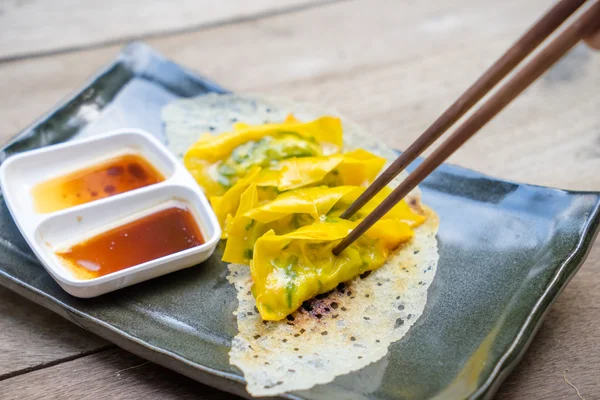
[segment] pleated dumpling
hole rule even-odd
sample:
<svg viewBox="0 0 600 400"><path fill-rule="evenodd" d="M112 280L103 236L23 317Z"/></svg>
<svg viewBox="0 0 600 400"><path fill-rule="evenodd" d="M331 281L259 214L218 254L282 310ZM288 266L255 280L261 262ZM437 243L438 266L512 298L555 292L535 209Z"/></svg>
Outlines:
<svg viewBox="0 0 600 400"><path fill-rule="evenodd" d="M253 283L252 289L256 304L263 320L281 320L300 307L304 301L333 289L338 285L368 271L378 268L384 264L390 251L413 236L413 232L407 223L396 220L379 220L368 232L337 256L333 256L332 248L355 227L361 220L351 221L329 217L326 221L305 226L284 235L277 235L272 231L268 231L256 241L250 266Z"/></svg>
<svg viewBox="0 0 600 400"><path fill-rule="evenodd" d="M301 122L290 116L284 122L252 126L241 123L234 124L233 131L215 135L206 134L190 147L184 156L184 164L208 196L221 195L229 189L253 167L266 167L285 159L296 157L323 156L339 153L342 148L342 125L338 117L325 116L309 122Z"/></svg>

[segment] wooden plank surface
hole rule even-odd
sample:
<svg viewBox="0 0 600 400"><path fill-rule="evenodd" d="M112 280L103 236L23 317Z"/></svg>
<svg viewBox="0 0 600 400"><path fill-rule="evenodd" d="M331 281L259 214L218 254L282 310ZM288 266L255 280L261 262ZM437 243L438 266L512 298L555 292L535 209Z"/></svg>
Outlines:
<svg viewBox="0 0 600 400"><path fill-rule="evenodd" d="M492 9L485 2L462 0L460 9L451 1L437 2L435 9L426 3L398 5L394 0L384 0L376 7L364 7L362 2L339 3L291 14L148 41L163 53L235 90L278 94L327 103L336 107L380 136L390 145L404 148L502 52L551 2L546 0L529 1L509 0ZM538 82L454 156L452 162L506 179L557 187L587 190L600 189L594 176L598 163L596 118L592 118L599 102L600 60L584 46L577 48L545 78ZM15 133L83 82L90 74L113 58L119 47L106 48L0 65L0 81L9 94L0 99L0 114L5 122L4 137ZM252 50L255 43L261 43L261 52ZM359 21L378 21L365 26ZM329 23L336 19L335 30ZM518 140L519 148L510 145Z"/></svg>
<svg viewBox="0 0 600 400"><path fill-rule="evenodd" d="M52 312L42 308L3 287L0 287L0 381L4 378L62 360L68 359L100 350L109 346L107 342L61 318Z"/></svg>
<svg viewBox="0 0 600 400"><path fill-rule="evenodd" d="M283 15L216 27L195 32L152 39L149 43L174 60L203 73L234 90L284 95L333 105L393 146L404 148L552 2L544 0L495 2L494 6L475 0L427 2L363 1L333 4ZM600 178L596 173L600 166L600 56L580 46L452 158L455 163L508 179L573 189L600 190ZM563 369L569 368L567 375L587 399L599 395L597 372L600 368L597 343L600 326L600 298L599 249L596 244L590 258L553 307L524 361L498 394L502 399L557 398L574 395L574 391L562 378ZM8 138L77 87L93 72L113 58L119 46L108 47L0 64L0 85L6 94L0 97L0 117L4 123L0 140ZM111 386L105 393L116 394L121 390L135 397L146 396L148 383L141 379ZM28 393L41 393L56 386L40 370ZM116 352L107 364L114 372L127 367L131 356ZM77 364L81 382L86 382L94 376L94 362ZM29 348L23 342L16 342L33 358L43 345ZM0 344L4 339L4 317L0 312ZM178 387L156 394L155 399ZM80 360L64 362L67 367ZM14 377L1 383L17 382ZM101 356L84 357L90 361ZM0 292L0 303L6 296Z"/></svg>
<svg viewBox="0 0 600 400"><path fill-rule="evenodd" d="M0 4L0 59L20 58L41 53L48 53L86 47L123 40L181 32L207 26L251 18L261 15L277 13L318 4L327 0L222 0L218 1L206 0L140 0L128 1L114 0L92 1L66 0L3 0Z"/></svg>
<svg viewBox="0 0 600 400"><path fill-rule="evenodd" d="M0 398L4 400L42 399L81 399L97 400L104 399L117 400L144 399L179 400L192 399L203 400L235 399L236 397L204 385L169 370L148 362L138 357L119 349L112 349L101 353L91 355L5 380L0 383ZM42 393L39 388L52 388Z"/></svg>

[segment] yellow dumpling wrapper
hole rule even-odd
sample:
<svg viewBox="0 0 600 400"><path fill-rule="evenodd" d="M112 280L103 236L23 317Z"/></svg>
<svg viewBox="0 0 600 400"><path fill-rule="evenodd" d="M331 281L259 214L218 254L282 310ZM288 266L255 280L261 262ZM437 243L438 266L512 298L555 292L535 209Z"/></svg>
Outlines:
<svg viewBox="0 0 600 400"><path fill-rule="evenodd" d="M251 210L245 214L246 216L263 223L268 223L295 213L302 213L311 215L316 220L328 213L331 208L342 198L352 192L360 188L349 186L330 187L313 187L296 189L280 194L273 200L259 206Z"/></svg>
<svg viewBox="0 0 600 400"><path fill-rule="evenodd" d="M226 226L228 237L223 255L222 260L228 262L248 265L253 257L253 248L256 241L267 230L263 226L252 219L245 216L246 212L258 206L258 194L256 184L253 183L241 194L239 206L234 218L229 214Z"/></svg>
<svg viewBox="0 0 600 400"><path fill-rule="evenodd" d="M325 116L304 124L289 116L284 122L252 126L242 123L235 123L232 131L215 136L206 134L190 147L184 156L184 164L208 196L221 195L229 188L253 166L265 167L276 161L293 157L318 156L338 153L342 146L342 125L338 117Z"/></svg>
<svg viewBox="0 0 600 400"><path fill-rule="evenodd" d="M396 219L406 223L411 227L415 227L420 225L426 220L425 216L418 213L412 209L405 200L401 200L389 211L380 219ZM359 210L355 214L354 219L360 219L365 217L369 214L386 198L390 195L393 190L389 187L385 187L379 192ZM344 196L336 206L336 210L331 214L334 216L339 216L363 191L353 191Z"/></svg>
<svg viewBox="0 0 600 400"><path fill-rule="evenodd" d="M247 142L257 140L267 136L271 136L279 133L292 132L306 138L316 140L317 142L331 145L330 154L334 153L342 147L342 126L339 118L326 116L305 123L289 119L281 123L272 123L254 126L236 122L233 132L222 133L216 136L209 135L210 141L205 135L189 148L183 160L195 158L213 162L226 158L238 146Z"/></svg>
<svg viewBox="0 0 600 400"><path fill-rule="evenodd" d="M368 186L375 178L385 164L386 160L364 150L360 149L343 154L324 157L307 157L287 159L278 163L277 168L263 170L257 180L258 186L275 186L280 192L314 184L321 183L331 186L347 185L360 186Z"/></svg>
<svg viewBox="0 0 600 400"><path fill-rule="evenodd" d="M373 181L386 160L363 150L356 150L345 154L326 157L315 157L295 158L279 162L279 170L266 170L255 167L250 170L247 175L240 179L221 196L211 196L210 201L222 228L222 238L227 238L227 229L224 223L228 214L235 215L241 193L254 181L259 187L259 201L268 200L280 196L280 192L288 191L319 183L348 183L348 185L359 183L368 183ZM304 203L298 202L289 204L299 206L305 204L305 208L296 210L295 213L305 213L312 214L315 218L328 212L329 210L319 213ZM361 193L357 187L355 190L339 189L344 191L342 197L350 199L345 202L346 207ZM287 194L277 203L270 205L279 207L283 205L282 201L291 201ZM319 192L314 190L307 192L315 199L319 196ZM266 205L260 209L266 212ZM273 217L271 221L284 215ZM335 179L336 182L327 182ZM262 222L271 222L265 221L262 216Z"/></svg>
<svg viewBox="0 0 600 400"><path fill-rule="evenodd" d="M381 219L374 224L366 233L366 235L379 239L387 249L394 249L404 242L410 239L414 234L414 233L410 225L403 221L394 219Z"/></svg>
<svg viewBox="0 0 600 400"><path fill-rule="evenodd" d="M332 177L337 179L336 185L367 186L374 181L378 174L386 163L386 159L375 155L363 149L358 149L343 154L343 160L337 168L339 175Z"/></svg>
<svg viewBox="0 0 600 400"><path fill-rule="evenodd" d="M413 232L407 224L397 221L378 222L365 234L338 256L333 256L332 248L355 227L360 221L336 220L312 224L285 235L275 235L272 230L266 233L256 241L254 248L254 257L250 265L253 282L253 292L259 312L264 320L280 320L299 308L303 302L317 295L333 289L340 283L351 279L367 271L378 268L385 263L391 249L408 240L413 236Z"/></svg>
<svg viewBox="0 0 600 400"><path fill-rule="evenodd" d="M323 180L325 176L337 167L343 160L342 155L333 155L325 157L312 157L294 158L283 161L277 165L277 169L270 169L263 172L256 183L260 186L274 186L280 191L289 190L317 183Z"/></svg>
<svg viewBox="0 0 600 400"><path fill-rule="evenodd" d="M238 201L239 205L233 218L234 213L230 212L224 217L225 225L223 230L228 240L226 244L223 259L223 261L248 264L252 258L254 244L258 237L270 229L281 234L288 233L306 225L312 224L326 214L339 199L358 188L349 186L331 188L323 187L305 188L283 193L273 200L260 205L258 191L255 183L250 183L241 195Z"/></svg>
<svg viewBox="0 0 600 400"><path fill-rule="evenodd" d="M225 221L228 215L235 215L238 209L241 200L241 196L246 190L255 180L261 170L260 167L254 167L245 177L241 179L222 196L211 196L210 201L211 205L216 215L222 229L222 234L221 238L224 239L228 237Z"/></svg>

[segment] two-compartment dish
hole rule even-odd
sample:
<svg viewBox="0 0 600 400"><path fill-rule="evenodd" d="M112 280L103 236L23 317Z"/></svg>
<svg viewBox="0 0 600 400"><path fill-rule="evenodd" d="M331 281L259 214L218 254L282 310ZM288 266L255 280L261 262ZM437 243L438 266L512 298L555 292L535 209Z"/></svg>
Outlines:
<svg viewBox="0 0 600 400"><path fill-rule="evenodd" d="M208 258L214 250L221 234L219 225L203 193L186 170L154 137L140 130L122 129L84 140L74 141L13 156L1 165L0 180L9 209L21 232L46 269L64 290L77 297L93 297L184 268L198 264Z"/></svg>

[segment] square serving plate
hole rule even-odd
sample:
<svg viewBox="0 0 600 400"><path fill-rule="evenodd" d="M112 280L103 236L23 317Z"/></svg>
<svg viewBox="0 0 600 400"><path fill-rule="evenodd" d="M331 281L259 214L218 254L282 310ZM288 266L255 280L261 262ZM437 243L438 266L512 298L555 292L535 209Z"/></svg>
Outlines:
<svg viewBox="0 0 600 400"><path fill-rule="evenodd" d="M3 199L22 235L47 271L65 291L74 296L85 298L94 297L204 262L213 253L220 239L221 231L218 221L204 194L188 171L155 137L141 130L126 128L25 152L11 156L0 165L0 182L3 193ZM164 209L170 206L189 209L197 223L205 240L203 244L99 277L88 279L81 279L62 263L56 252L101 233ZM49 213L36 212L31 194L32 188L41 182L92 166L123 154L138 154L151 163L166 179L162 182Z"/></svg>
<svg viewBox="0 0 600 400"><path fill-rule="evenodd" d="M503 181L445 163L421 185L425 202L440 215L438 272L429 290L425 312L402 340L393 344L383 360L308 391L286 394L284 398L473 399L491 398L503 380L520 359L550 306L583 262L598 230L600 218L600 194L588 192L572 192ZM134 353L212 386L247 397L241 372L229 365L228 352L237 328L233 312L236 307L235 289L226 281L226 269L218 251L199 268L190 268L94 299L82 300L68 295L46 273L19 232L2 200L0 207L0 283L99 335ZM159 110L172 99L202 95L208 92L226 92L223 88L165 59L143 44L131 44L115 60L72 96L15 137L0 153L0 161L10 154L112 129L128 127L145 129L164 141Z"/></svg>

